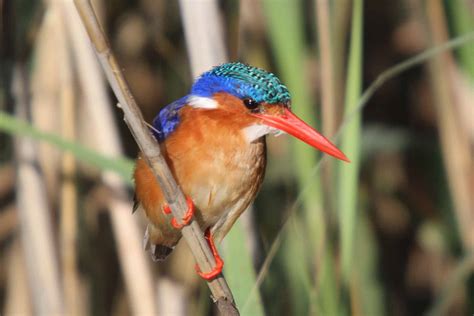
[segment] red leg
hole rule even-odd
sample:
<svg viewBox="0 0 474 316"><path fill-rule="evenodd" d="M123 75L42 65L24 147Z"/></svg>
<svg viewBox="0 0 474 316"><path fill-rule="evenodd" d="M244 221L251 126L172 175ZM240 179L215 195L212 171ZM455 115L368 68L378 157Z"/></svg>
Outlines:
<svg viewBox="0 0 474 316"><path fill-rule="evenodd" d="M182 219L182 224L178 223L176 219L176 218L173 217L171 221L171 225L176 229L180 229L185 226L189 224L193 216L195 211L193 202L190 197L186 197L187 204L188 208L186 213L185 214ZM163 207L163 213L167 215L172 213L170 208L166 203Z"/></svg>
<svg viewBox="0 0 474 316"><path fill-rule="evenodd" d="M213 279L222 273L222 271L224 263L219 254L215 245L209 228L208 228L205 233L205 238L207 241L210 247L214 257L216 264L216 265L210 272L204 273L201 271L198 265L195 267L198 274L204 279L208 281L212 280Z"/></svg>

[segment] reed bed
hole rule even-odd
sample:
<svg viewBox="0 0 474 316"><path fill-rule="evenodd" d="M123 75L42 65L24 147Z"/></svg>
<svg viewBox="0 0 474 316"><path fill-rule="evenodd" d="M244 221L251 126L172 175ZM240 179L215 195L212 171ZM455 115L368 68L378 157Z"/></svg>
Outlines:
<svg viewBox="0 0 474 316"><path fill-rule="evenodd" d="M293 111L339 145L352 162L348 164L332 161L300 142L284 137L268 139L269 166L261 194L220 246L225 262L224 273L241 315L468 315L474 313L474 201L471 194L474 175L474 26L473 3L463 0L399 1L389 6L376 0L306 1L276 0L250 1L93 1L130 88L149 123L161 107L186 94L195 76L212 66L234 58L275 72L291 90ZM133 161L138 150L123 121L71 1L0 1L0 56L0 315L60 314L75 315L217 315L204 282L195 275L192 255L183 241L166 263L154 264L142 248L141 238L145 223L143 214L131 214Z"/></svg>

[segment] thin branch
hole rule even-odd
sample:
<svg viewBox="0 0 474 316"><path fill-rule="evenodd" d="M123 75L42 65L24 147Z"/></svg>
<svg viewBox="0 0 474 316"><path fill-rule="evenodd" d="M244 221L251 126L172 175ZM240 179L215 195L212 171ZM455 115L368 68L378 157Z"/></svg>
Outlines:
<svg viewBox="0 0 474 316"><path fill-rule="evenodd" d="M106 194L108 204L104 206L108 209L116 244L117 252L120 259L120 265L131 310L134 315L157 315L157 307L155 303L155 292L153 284L153 276L144 251L143 252L139 226L136 218L130 218L131 203L123 181L109 171L104 170L101 175L111 193ZM100 66L88 42L86 33L73 3L69 1L62 1L62 17L69 35L69 45L74 57L74 61L77 65L79 84L84 100L84 106L79 108L90 116L88 127L95 136L95 142L102 153L112 157L123 156L117 125L114 119L113 110L107 92L107 86L101 72ZM131 172L126 172L128 178Z"/></svg>
<svg viewBox="0 0 474 316"><path fill-rule="evenodd" d="M131 93L115 58L98 22L89 0L75 0L74 2L91 41L95 49L100 62L107 76L109 82L119 102L119 107L123 110L125 120L146 160L151 167L156 178L159 183L168 204L171 208L174 216L178 219L183 217L187 208L185 197L176 183L164 159L161 155L159 147L147 128L145 124L141 113ZM210 249L197 222L193 221L190 225L183 228L182 233L202 271L210 271L215 265L215 261ZM207 283L208 284L219 309L224 314L238 314L237 310L234 305L233 296L223 276L221 276Z"/></svg>

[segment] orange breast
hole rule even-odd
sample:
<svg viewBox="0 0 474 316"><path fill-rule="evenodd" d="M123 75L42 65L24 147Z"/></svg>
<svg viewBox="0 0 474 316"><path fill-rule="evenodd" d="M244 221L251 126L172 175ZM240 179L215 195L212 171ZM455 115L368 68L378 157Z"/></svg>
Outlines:
<svg viewBox="0 0 474 316"><path fill-rule="evenodd" d="M196 217L203 230L214 225L230 211L237 218L254 198L260 186L263 177L265 166L265 145L263 140L250 144L246 142L240 130L248 123L233 119L232 113L220 113L224 111L197 109L185 107L181 110L180 125L162 144L162 151L177 181L186 195L191 197L196 206ZM159 187L155 180L151 171L142 159L138 159L134 176L136 185L136 195L145 210L150 221L157 227L161 229L168 229L168 219L162 215L163 196Z"/></svg>

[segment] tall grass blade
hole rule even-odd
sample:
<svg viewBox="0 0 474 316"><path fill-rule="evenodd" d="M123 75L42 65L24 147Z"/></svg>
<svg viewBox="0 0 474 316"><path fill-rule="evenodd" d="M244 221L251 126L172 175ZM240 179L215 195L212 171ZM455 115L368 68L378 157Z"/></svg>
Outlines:
<svg viewBox="0 0 474 316"><path fill-rule="evenodd" d="M445 2L447 7L454 33L454 35L463 35L474 30L474 13L472 10L472 3L470 4L466 1L462 0L451 0ZM471 80L471 83L474 83L474 43L469 43L458 48L457 51L462 68L469 76Z"/></svg>
<svg viewBox="0 0 474 316"><path fill-rule="evenodd" d="M358 215L358 223L356 230L357 237L358 242L354 245L354 249L358 255L358 259L354 263L354 277L355 281L351 288L351 293L352 301L357 301L357 303L352 305L360 307L360 310L352 310L352 314L369 315L384 315L384 302L383 291L378 279L378 257L376 240L370 224L368 216L364 213Z"/></svg>
<svg viewBox="0 0 474 316"><path fill-rule="evenodd" d="M325 280L331 282L317 282L323 288L315 289L315 285L306 281L315 265L317 278L322 279L320 275L322 271L331 272L326 265L330 260L325 260L320 257L331 252L323 253L330 243L326 244L326 225L324 219L320 175L315 176L310 173L317 161L318 156L314 149L296 140L292 140L292 147L295 172L299 190L303 190L302 196L304 215L304 222L296 221L298 231L308 232L306 242L310 245L310 249L301 245L304 241L293 236L294 229L288 229L288 235L291 242L283 242L284 253L288 258L287 264L291 289L301 289L295 292L294 313L308 311L306 305L310 302L311 311L331 308L327 306L323 308L319 304L337 301L337 294L328 288L322 289L327 285L334 285L335 279L333 275L326 275ZM292 93L292 99L293 111L311 125L316 126L315 111L304 72L305 50L304 36L301 21L305 19L301 9L301 2L295 3L291 1L264 1L271 42L273 46L278 67L282 75L283 80ZM320 299L316 296L317 292L324 296ZM316 264L309 265L314 260ZM294 266L298 260L298 267Z"/></svg>
<svg viewBox="0 0 474 316"><path fill-rule="evenodd" d="M232 260L225 260L224 271L225 275L233 292L235 301L240 310L241 315L254 315L256 316L265 315L259 291L255 291L249 298L249 295L255 283L256 274L248 247L248 243L245 242L247 238L245 230L241 220L232 227L232 228L226 237L224 257Z"/></svg>
<svg viewBox="0 0 474 316"><path fill-rule="evenodd" d="M342 136L341 150L350 158L351 163L340 163L339 174L339 186L338 190L340 233L340 242L343 280L348 284L351 273L352 267L356 219L356 213L358 202L358 182L360 158L360 143L361 123L360 112L347 125ZM346 86L345 109L346 114L351 113L356 106L361 93L362 83L362 46L363 0L355 0L353 4L350 51L347 75L348 74Z"/></svg>

